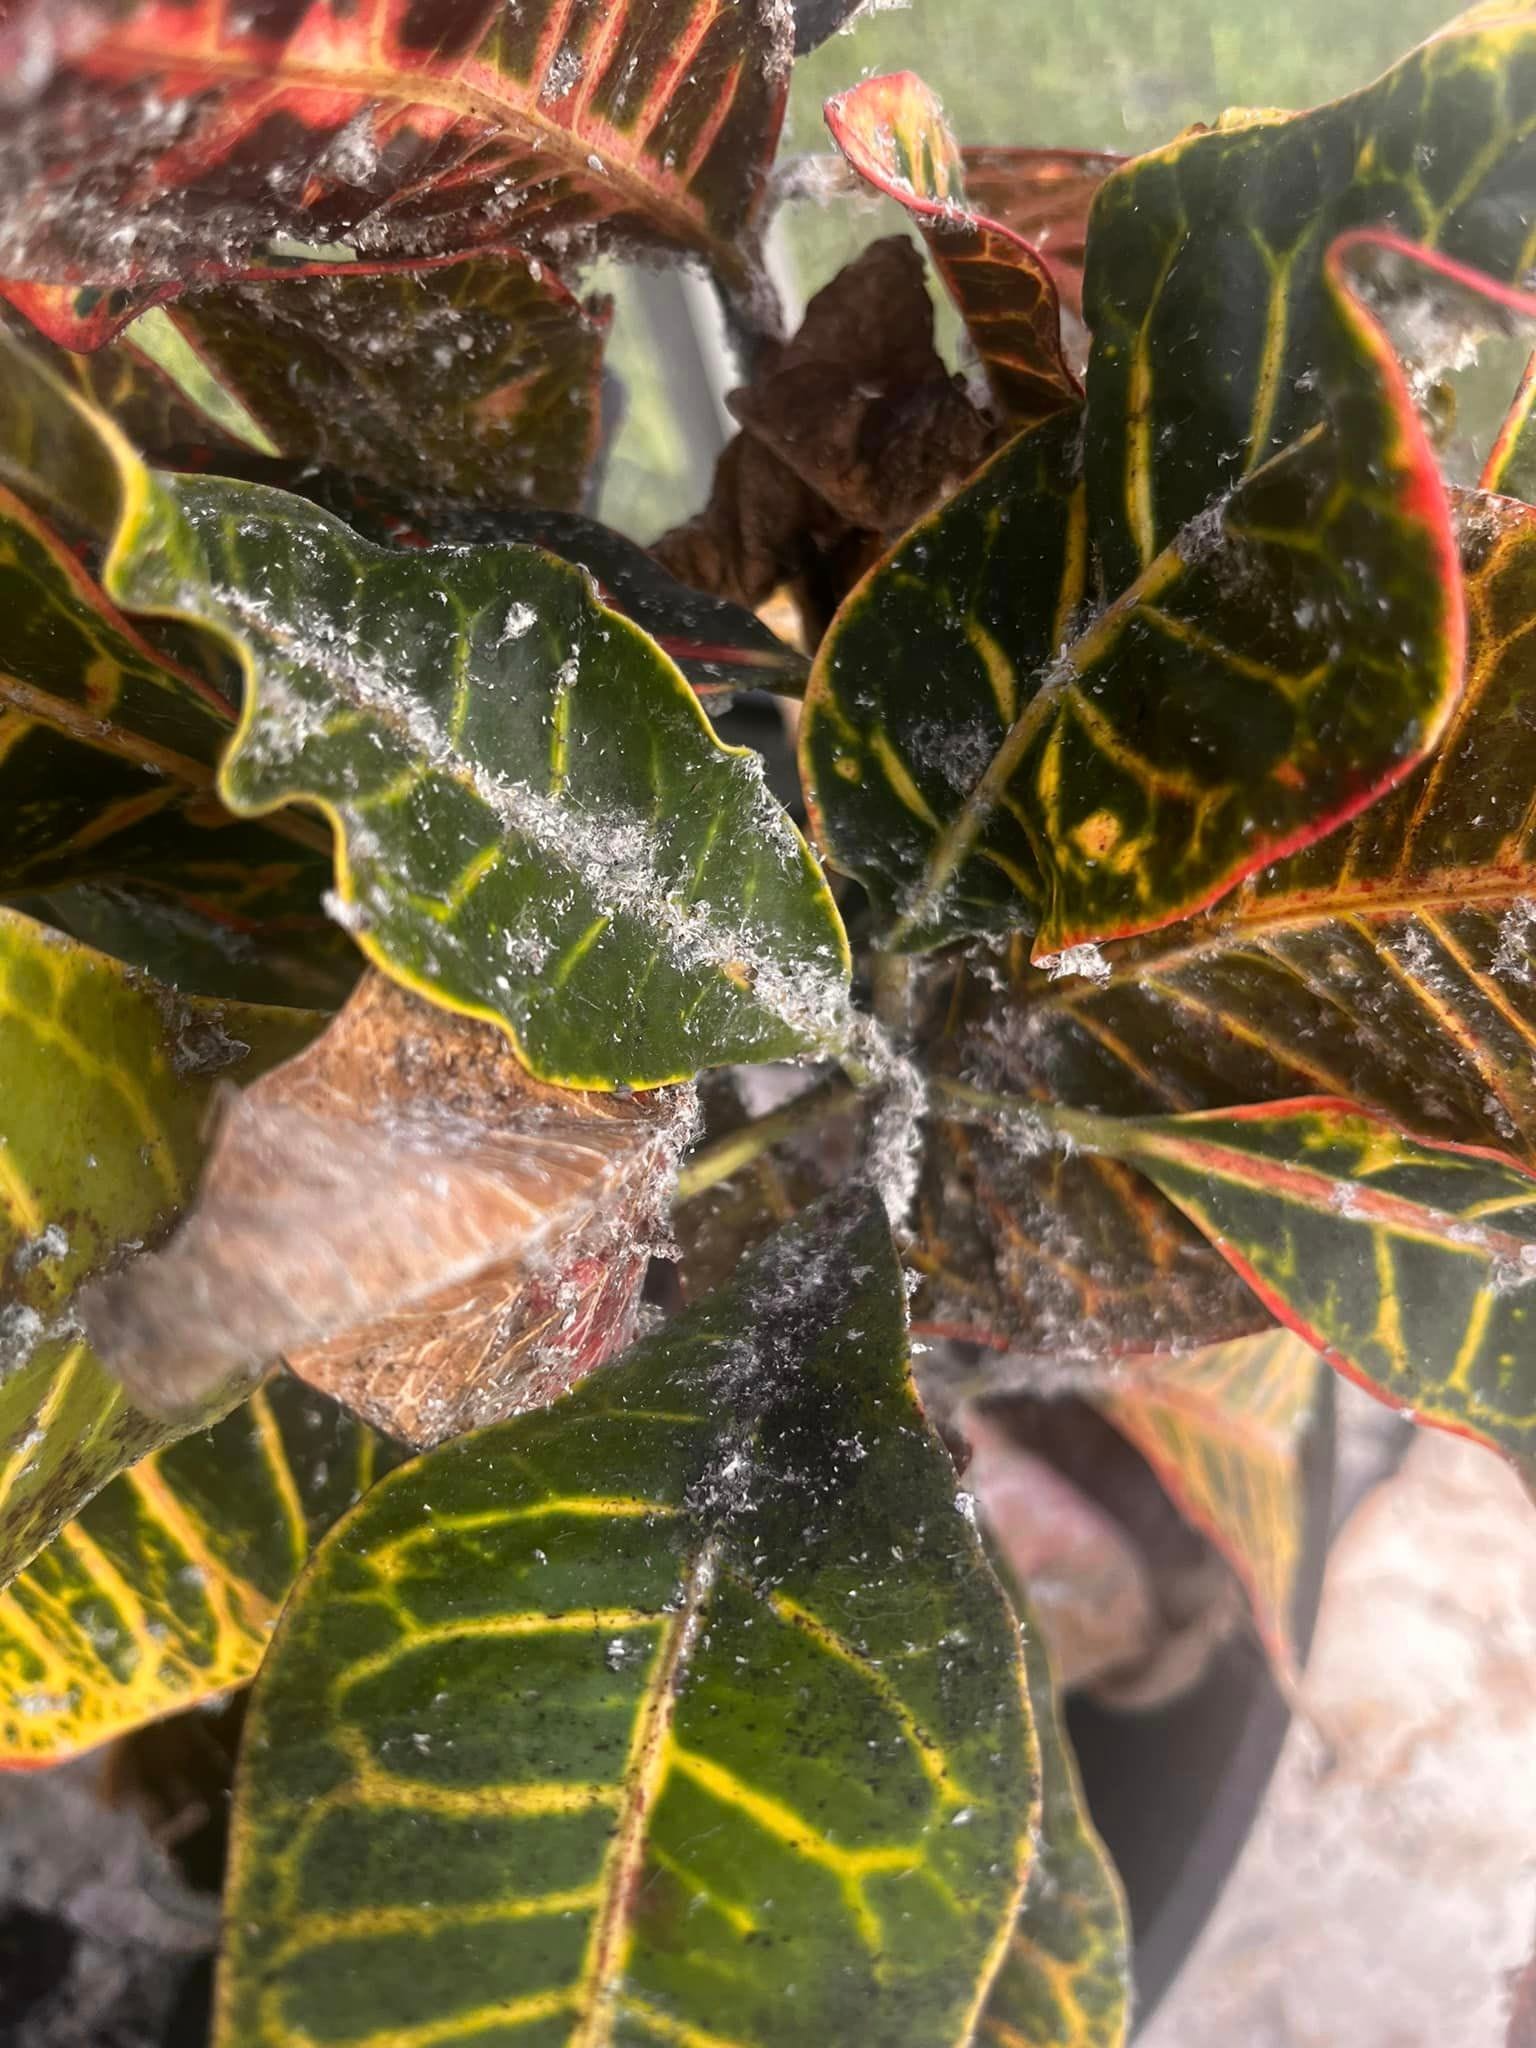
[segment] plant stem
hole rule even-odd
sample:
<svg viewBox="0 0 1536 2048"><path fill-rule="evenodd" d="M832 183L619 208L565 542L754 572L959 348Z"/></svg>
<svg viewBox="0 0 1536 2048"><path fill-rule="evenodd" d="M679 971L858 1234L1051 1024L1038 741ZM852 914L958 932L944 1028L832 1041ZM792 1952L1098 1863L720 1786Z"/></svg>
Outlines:
<svg viewBox="0 0 1536 2048"><path fill-rule="evenodd" d="M675 1198L682 1202L729 1178L796 1131L827 1118L846 1114L860 1099L855 1083L844 1073L835 1071L783 1106L703 1145L689 1158L678 1175Z"/></svg>
<svg viewBox="0 0 1536 2048"><path fill-rule="evenodd" d="M1039 1130L1071 1139L1087 1150L1118 1156L1124 1149L1124 1126L1119 1120L1025 1097L980 1089L964 1082L940 1075L931 1078L930 1087L933 1095L980 1113L980 1118L1004 1117L1034 1125Z"/></svg>

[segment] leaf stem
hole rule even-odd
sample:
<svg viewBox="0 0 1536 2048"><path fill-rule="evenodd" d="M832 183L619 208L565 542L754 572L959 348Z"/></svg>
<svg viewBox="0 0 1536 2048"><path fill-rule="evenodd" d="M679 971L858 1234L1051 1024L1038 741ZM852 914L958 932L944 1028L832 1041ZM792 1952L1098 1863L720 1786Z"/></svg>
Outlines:
<svg viewBox="0 0 1536 2048"><path fill-rule="evenodd" d="M685 1163L678 1176L674 1199L683 1202L728 1179L793 1133L825 1119L847 1114L860 1099L859 1089L848 1075L839 1071L830 1074L780 1108L762 1116L701 1146Z"/></svg>
<svg viewBox="0 0 1536 2048"><path fill-rule="evenodd" d="M1032 1125L1041 1133L1068 1138L1084 1149L1120 1157L1126 1147L1124 1123L1120 1120L1022 1096L985 1090L946 1076L936 1075L929 1082L933 1095L978 1113L975 1120L1002 1117Z"/></svg>

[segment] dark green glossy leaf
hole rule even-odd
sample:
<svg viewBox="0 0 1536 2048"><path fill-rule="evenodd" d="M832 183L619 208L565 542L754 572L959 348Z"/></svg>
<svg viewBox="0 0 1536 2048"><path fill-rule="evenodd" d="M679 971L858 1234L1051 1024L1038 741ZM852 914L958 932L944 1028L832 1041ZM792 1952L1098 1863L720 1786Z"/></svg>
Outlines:
<svg viewBox="0 0 1536 2048"><path fill-rule="evenodd" d="M1315 378L1329 351L1333 315L1326 257L1336 235L1362 225L1383 228L1506 281L1520 279L1530 266L1530 222L1536 215L1536 16L1518 4L1471 13L1404 59L1375 84L1310 113L1242 115L1135 159L1103 184L1091 217L1084 305L1094 342L1089 374L1088 468L1093 531L1111 589L1121 588L1152 563L1182 528L1264 461L1325 418L1327 395Z"/></svg>
<svg viewBox="0 0 1536 2048"><path fill-rule="evenodd" d="M1536 1160L1536 833L1529 802L1536 775L1536 650L1528 627L1536 608L1536 512L1480 496L1463 502L1460 521L1469 633L1465 688L1451 725L1431 759L1348 828L1254 876L1210 915L1109 950L1098 977L1051 980L1012 954L1004 988L973 986L957 1031L956 1072L986 1056L986 1085L1121 1115L1216 1107L1318 1091L1351 1098L1429 1136L1483 1142Z"/></svg>
<svg viewBox="0 0 1536 2048"><path fill-rule="evenodd" d="M1461 683L1462 615L1448 514L1433 457L1381 332L1350 292L1340 247L1330 273L1329 319L1315 326L1313 368L1335 421L1252 473L1085 625L1089 553L1071 422L1049 422L1008 447L964 490L915 528L848 598L817 655L802 731L804 771L830 854L869 886L893 950L920 950L966 934L1035 928L1037 958L1168 923L1208 904L1256 869L1330 831L1399 779L1439 736Z"/></svg>
<svg viewBox="0 0 1536 2048"><path fill-rule="evenodd" d="M949 1461L921 1419L906 1371L901 1273L879 1204L863 1195L814 1210L754 1255L731 1288L697 1306L551 1409L447 1446L384 1480L319 1550L286 1613L254 1698L240 1788L217 2043L235 2048L326 2038L378 2045L446 2039L790 2044L863 2041L920 2048L967 2040L1021 1892L1031 1817L1032 1752L1015 1623L955 1497Z"/></svg>
<svg viewBox="0 0 1536 2048"><path fill-rule="evenodd" d="M574 1086L654 1086L735 1060L772 1058L835 1040L846 1027L847 943L815 861L763 785L757 757L721 747L678 671L635 626L595 602L585 574L537 550L502 546L427 554L377 549L310 505L255 484L147 477L109 565L108 584L132 608L197 619L223 633L247 672L245 715L221 767L220 792L231 809L255 815L301 800L323 809L338 829L337 897L363 952L397 979L445 1005L504 1025L539 1077Z"/></svg>
<svg viewBox="0 0 1536 2048"><path fill-rule="evenodd" d="M825 115L835 143L861 178L904 208L919 229L962 316L1003 416L1019 425L1077 408L1083 394L1063 355L1058 294L1042 257L1011 229L968 209L961 155L934 94L914 73L903 72L869 79L827 102Z"/></svg>
<svg viewBox="0 0 1536 2048"><path fill-rule="evenodd" d="M0 1565L0 1583L16 1571L119 1470L180 1433L134 1410L68 1321L68 1302L80 1283L166 1228L188 1196L204 1152L206 1119L217 1090L232 1078L247 1078L301 1048L321 1021L307 1013L210 1002L177 995L11 911L0 909Z"/></svg>
<svg viewBox="0 0 1536 2048"><path fill-rule="evenodd" d="M1536 1436L1536 1171L1486 1148L1426 1142L1338 1099L1318 1098L1122 1123L1077 1112L1057 1112L1061 1127L1082 1142L1136 1166L1192 1219L1275 1314L1343 1371L1419 1421L1483 1439L1517 1456L1530 1455Z"/></svg>
<svg viewBox="0 0 1536 2048"><path fill-rule="evenodd" d="M976 2030L978 2048L1123 2048L1128 2032L1131 1996L1128 1915L1119 1879L1088 1814L1049 1657L1023 1593L999 1563L998 1569L1019 1613L1026 1677L1040 1759L1041 1797L1035 1856L1021 1913Z"/></svg>
<svg viewBox="0 0 1536 2048"><path fill-rule="evenodd" d="M578 12L533 0L512 14L497 0L461 0L424 10L400 0L339 1L254 15L227 0L166 8L153 0L87 0L62 45L43 5L27 0L9 23L12 50L47 49L51 61L19 68L0 139L0 233L14 300L64 345L92 347L139 310L194 282L265 267L293 241L330 247L355 235L374 257L450 254L493 240L564 258L596 244L645 242L704 253L737 282L747 270L735 240L756 206L783 112L792 34L789 9L758 0L717 8L692 0Z"/></svg>
<svg viewBox="0 0 1536 2048"><path fill-rule="evenodd" d="M0 1768L56 1761L249 1682L265 1654L277 1614L312 1545L399 1454L327 1402L281 1374L220 1423L153 1454L113 1479L0 1595Z"/></svg>

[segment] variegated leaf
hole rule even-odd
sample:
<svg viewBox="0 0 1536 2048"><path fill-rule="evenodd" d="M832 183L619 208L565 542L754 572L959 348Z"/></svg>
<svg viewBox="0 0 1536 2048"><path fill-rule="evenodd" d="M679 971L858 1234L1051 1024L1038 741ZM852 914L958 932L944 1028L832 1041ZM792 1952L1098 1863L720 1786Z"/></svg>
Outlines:
<svg viewBox="0 0 1536 2048"><path fill-rule="evenodd" d="M0 908L0 1584L11 1576L116 1473L197 1421L173 1430L135 1410L70 1321L69 1303L79 1285L167 1227L187 1198L203 1155L209 1102L230 1076L251 1074L299 1049L321 1021L310 1014L185 998L13 912ZM220 1388L212 1412L235 1398Z"/></svg>

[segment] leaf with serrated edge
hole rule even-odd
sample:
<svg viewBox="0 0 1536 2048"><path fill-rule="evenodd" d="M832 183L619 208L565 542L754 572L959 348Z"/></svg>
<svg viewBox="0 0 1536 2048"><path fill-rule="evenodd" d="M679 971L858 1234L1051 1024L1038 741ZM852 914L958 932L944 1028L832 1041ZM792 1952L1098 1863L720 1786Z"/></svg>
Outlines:
<svg viewBox="0 0 1536 2048"><path fill-rule="evenodd" d="M91 346L140 309L190 283L258 266L279 237L332 246L359 231L373 257L448 254L494 239L556 257L638 240L702 253L738 283L746 274L736 239L756 207L782 118L793 29L788 9L762 0L722 8L688 0L576 12L539 0L510 11L500 0L460 0L426 9L377 0L256 17L230 0L171 7L147 0L81 9L65 50L41 0L28 0L8 29L14 49L49 48L53 61L21 72L0 143L0 274L47 287L18 295L65 345Z"/></svg>
<svg viewBox="0 0 1536 2048"><path fill-rule="evenodd" d="M1336 244L1329 266L1331 320L1318 329L1314 366L1336 422L1274 458L1186 531L1084 628L1088 551L1071 422L1048 422L1004 449L969 486L912 531L848 598L823 643L807 695L801 753L824 844L871 889L890 949L918 951L963 935L1036 927L1036 958L1171 922L1210 903L1253 871L1341 825L1402 777L1438 738L1460 688L1464 622L1448 511L1432 452L1381 330L1350 290L1347 265L1370 236Z"/></svg>
<svg viewBox="0 0 1536 2048"><path fill-rule="evenodd" d="M1004 417L1021 424L1078 407L1082 391L1063 357L1057 289L1041 256L1014 231L967 208L962 159L935 95L915 74L905 72L870 79L827 102L824 114L835 143L859 177L906 209L922 235L964 320Z"/></svg>
<svg viewBox="0 0 1536 2048"><path fill-rule="evenodd" d="M1536 1171L1488 1148L1432 1142L1409 1135L1347 1101L1316 1097L1231 1110L1121 1122L1069 1110L1055 1113L1061 1128L1092 1148L1136 1166L1196 1223L1273 1312L1345 1374L1420 1422L1483 1440L1515 1456L1528 1456L1536 1440Z"/></svg>
<svg viewBox="0 0 1536 2048"><path fill-rule="evenodd" d="M518 2029L569 2048L622 2038L773 2045L866 2040L916 2048L968 2039L1021 1896L1029 1846L1033 1757L1016 1625L955 1496L948 1459L923 1422L906 1372L901 1273L880 1204L864 1193L819 1206L750 1257L731 1287L696 1306L550 1409L446 1446L385 1479L320 1548L288 1607L253 1699L237 1795L227 1938L214 2036L220 2048L275 2048L342 2029L356 2046Z"/></svg>
<svg viewBox="0 0 1536 2048"><path fill-rule="evenodd" d="M314 1541L351 1507L398 1452L297 1382L280 1375L215 1427L160 1450L120 1474L0 1593L0 1768L56 1763L164 1715L199 1704L250 1681L265 1654L279 1610Z"/></svg>
<svg viewBox="0 0 1536 2048"><path fill-rule="evenodd" d="M1131 1361L1094 1403L1141 1452L1183 1514L1210 1537L1242 1580L1260 1634L1280 1671L1294 1675L1297 1660L1291 1625L1305 1509L1303 1450L1315 1407L1319 1362L1315 1352L1289 1331L1281 1330L1207 1349L1183 1358Z"/></svg>
<svg viewBox="0 0 1536 2048"><path fill-rule="evenodd" d="M1481 1142L1536 1160L1536 829L1528 803L1536 772L1530 725L1536 710L1536 650L1528 626L1536 607L1536 513L1506 500L1471 495L1460 505L1461 553L1469 626L1466 683L1452 723L1429 761L1347 829L1253 877L1208 916L1108 950L1098 977L1051 980L1013 955L1005 988L981 992L959 1046L958 1071L986 1057L986 1086L1121 1115L1216 1107L1317 1092L1354 1099L1427 1136Z"/></svg>
<svg viewBox="0 0 1536 2048"><path fill-rule="evenodd" d="M1124 2048L1130 2020L1130 1928L1121 1883L1088 1813L1046 1646L1022 1592L993 1547L990 1553L1019 1616L1026 1678L1040 1760L1041 1796L1035 1855L1021 1911L976 2031L977 2048Z"/></svg>
<svg viewBox="0 0 1536 2048"><path fill-rule="evenodd" d="M505 546L424 554L379 550L309 504L258 485L142 474L107 569L107 586L130 608L194 618L224 634L247 671L245 713L221 768L220 792L231 810L254 815L300 800L322 809L337 828L338 894L362 951L398 980L442 1004L502 1025L539 1078L564 1085L656 1087L715 1064L776 1058L827 1042L845 1028L847 949L840 921L815 861L762 782L759 757L720 745L682 676L635 626L596 602L584 573L537 550Z"/></svg>
<svg viewBox="0 0 1536 2048"><path fill-rule="evenodd" d="M0 909L0 1305L0 1583L11 1576L121 1468L185 1431L150 1420L132 1407L67 1321L68 1301L79 1284L167 1226L189 1194L204 1152L204 1126L215 1091L299 1050L321 1021L313 1015L181 996L9 910Z"/></svg>
<svg viewBox="0 0 1536 2048"><path fill-rule="evenodd" d="M1257 112L1179 139L1126 165L1102 186L1091 217L1083 307L1094 338L1089 374L1088 467L1093 534L1113 590L1150 565L1189 520L1325 417L1324 396L1313 381L1332 320L1326 254L1339 233L1367 223L1505 280L1520 279L1530 266L1530 224L1536 209L1536 13L1516 0L1508 9L1481 7L1406 57L1374 85L1299 116Z"/></svg>

